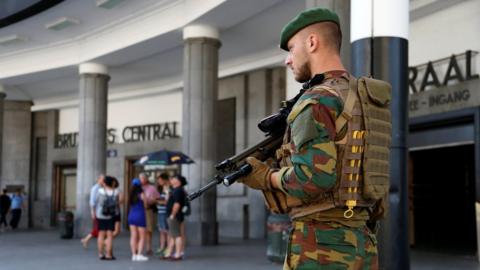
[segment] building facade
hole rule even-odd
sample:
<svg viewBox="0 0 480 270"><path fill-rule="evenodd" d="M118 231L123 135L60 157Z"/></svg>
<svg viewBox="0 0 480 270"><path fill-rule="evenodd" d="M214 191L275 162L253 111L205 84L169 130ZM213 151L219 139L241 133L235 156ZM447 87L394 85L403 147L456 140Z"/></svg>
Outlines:
<svg viewBox="0 0 480 270"><path fill-rule="evenodd" d="M277 110L282 100L294 96L300 87L283 64L286 54L277 47L282 26L304 8L318 6L333 8L341 15L344 36L342 56L346 66L350 66L350 1L317 0L295 1L288 0L204 1L183 0L58 1L35 15L13 23L0 13L0 79L1 90L7 95L3 100L3 118L0 187L12 190L22 188L28 199L21 227L48 228L56 225L58 211L73 210L81 217L78 204L84 201L85 190L95 182L95 173L102 171L119 179L122 191L127 192L129 181L144 169L153 177L161 171L180 172L188 176L188 192L197 189L214 175L212 165L258 142L264 135L255 127L259 120ZM408 177L410 245L429 248L460 246L463 252L477 252L480 182L479 110L480 36L473 34L478 32L480 0L440 1L411 0L410 4L409 49L409 96ZM218 186L214 199L215 217L201 214L212 207L212 198L192 205L194 211L187 224L191 243L204 243L199 229L217 227L219 237L265 238L267 212L261 194L239 185L228 187ZM194 153L197 165L165 168L143 168L133 165L141 155L162 149L186 150ZM83 144L93 151L98 148L88 137L90 133L106 141L95 156L105 161L92 164L78 150ZM96 74L98 83L90 84L84 74ZM17 11L12 1L5 1L4 10ZM210 152L204 149L213 143L220 146ZM82 96L83 91L95 96ZM92 64L85 73L85 64Z"/></svg>
<svg viewBox="0 0 480 270"><path fill-rule="evenodd" d="M287 73L283 65L284 53L278 49L278 38L282 25L306 6L307 2L267 1L246 3L238 1L115 1L93 1L38 1L51 6L12 24L11 19L20 8L12 1L7 1L2 8L8 12L2 19L0 57L0 81L5 94L4 111L1 187L12 191L21 188L28 199L21 223L22 228L49 228L56 225L57 212L68 210L75 212L77 235L82 234L89 226L86 197L99 172L119 178L121 190L127 195L130 181L144 170L153 180L161 172L180 172L188 177L187 191L192 192L214 176L214 164L258 142L264 135L255 127L258 121L277 110L287 94ZM212 209L219 237L262 238L266 236L266 211L261 194L238 184L228 188L219 185ZM139 167L134 164L142 155L163 149L183 151L196 160L194 165L162 167ZM205 220L205 202L192 202L193 213L188 220L189 243L203 243L200 231L210 227L212 220ZM210 39L219 44L210 51L219 53L217 59L204 49L196 52L197 41L207 45ZM202 147L206 140L222 146L197 155L194 150ZM218 81L204 87L198 76L211 72ZM212 134L219 134L214 141L209 135L200 140L208 121ZM203 116L184 126L186 109L192 111L192 117ZM294 87L290 95L301 87L289 78L288 84ZM197 94L202 88L213 93L208 97ZM185 74L191 74L192 80L185 87ZM208 64L196 68L196 59ZM229 18L225 17L232 10L239 10ZM185 92L192 91L188 101ZM123 212L124 217L128 209L125 205ZM193 61L189 66L185 59Z"/></svg>
<svg viewBox="0 0 480 270"><path fill-rule="evenodd" d="M478 203L480 183L478 125L479 109L478 94L480 89L478 52L480 48L480 38L476 35L467 35L471 31L476 32L480 21L474 14L480 11L480 1L411 1L410 11L409 76L409 113L410 117L409 152L410 243L419 248L424 247L437 250L457 252L464 254L475 254L478 249L479 230L478 219Z"/></svg>

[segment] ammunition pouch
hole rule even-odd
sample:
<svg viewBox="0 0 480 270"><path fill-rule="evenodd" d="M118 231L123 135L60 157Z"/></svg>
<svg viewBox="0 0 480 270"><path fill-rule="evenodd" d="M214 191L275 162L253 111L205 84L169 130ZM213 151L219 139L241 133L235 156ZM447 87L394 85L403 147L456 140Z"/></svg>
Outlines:
<svg viewBox="0 0 480 270"><path fill-rule="evenodd" d="M372 218L379 219L384 216L386 209L386 198L389 187L389 157L391 137L391 116L389 106L391 95L391 86L386 82L364 77L357 80L351 76L349 89L341 94L344 101L344 109L341 115L337 118L336 125L337 134L344 133L344 138L337 138L336 144L337 148L337 179L338 191L335 197L335 204L347 208L344 215L347 219L352 216L354 207L366 207L370 210Z"/></svg>

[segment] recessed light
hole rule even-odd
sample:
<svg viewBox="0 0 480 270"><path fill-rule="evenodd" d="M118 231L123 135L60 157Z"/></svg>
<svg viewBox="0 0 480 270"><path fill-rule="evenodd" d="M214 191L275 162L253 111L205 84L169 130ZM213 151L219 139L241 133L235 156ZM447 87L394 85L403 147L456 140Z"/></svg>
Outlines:
<svg viewBox="0 0 480 270"><path fill-rule="evenodd" d="M0 45L5 46L11 45L22 42L26 41L29 39L26 37L22 36L15 34L16 35L11 35L3 37L0 37Z"/></svg>
<svg viewBox="0 0 480 270"><path fill-rule="evenodd" d="M81 22L77 19L66 17L61 17L53 22L46 24L45 27L50 30L53 30L58 31L74 25L76 25L80 23Z"/></svg>
<svg viewBox="0 0 480 270"><path fill-rule="evenodd" d="M96 3L97 7L106 8L106 9L110 9L116 6L120 3L124 1L125 0L96 0Z"/></svg>

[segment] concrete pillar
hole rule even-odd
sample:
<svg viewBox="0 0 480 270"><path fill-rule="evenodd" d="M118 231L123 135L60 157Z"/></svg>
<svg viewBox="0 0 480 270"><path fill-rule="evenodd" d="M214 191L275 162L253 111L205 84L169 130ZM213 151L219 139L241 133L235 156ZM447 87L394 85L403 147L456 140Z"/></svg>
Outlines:
<svg viewBox="0 0 480 270"><path fill-rule="evenodd" d="M322 0L306 0L306 8L308 9L318 7L327 8L337 13L338 17L339 16L342 34L341 56L342 62L347 70L351 70L350 61L351 63L351 58L350 29L350 1Z"/></svg>
<svg viewBox="0 0 480 270"><path fill-rule="evenodd" d="M184 43L184 79L182 129L182 146L184 153L192 157L195 163L184 167L183 171L188 181L190 190L195 190L208 183L215 173L216 155L215 109L218 92L218 51L220 46L218 30L209 26L197 25L192 25L184 28L183 33ZM213 189L192 203L192 215L189 219L189 223L194 223L187 226L187 238L189 243L207 245L218 244L218 230L216 206L216 189Z"/></svg>
<svg viewBox="0 0 480 270"><path fill-rule="evenodd" d="M106 144L108 83L109 79L107 67L96 63L84 63L79 66L80 81L79 84L79 144L77 156L77 192L75 222L75 232L77 236L83 236L91 230L92 222L90 217L89 196L90 190L99 175L105 173L106 169Z"/></svg>
<svg viewBox="0 0 480 270"><path fill-rule="evenodd" d="M1 84L0 85L0 188L3 188L3 185L2 180L3 180L1 168L2 160L1 158L2 156L3 129L4 109L4 102L6 95L5 91L5 87Z"/></svg>
<svg viewBox="0 0 480 270"><path fill-rule="evenodd" d="M19 228L23 229L29 227L29 222L31 202L30 176L31 148L31 111L32 101L17 101L5 100L3 106L3 122L1 163L2 187L11 186L23 187L25 203L25 207L22 211Z"/></svg>
<svg viewBox="0 0 480 270"><path fill-rule="evenodd" d="M279 107L278 101L274 102L274 96L284 96L277 92L283 89L272 89L271 70L263 70L251 71L248 75L247 87L247 121L246 125L247 143L248 147L253 146L265 138L265 134L258 128L258 123L264 118L272 113L272 108L277 106L277 111ZM252 239L264 239L266 235L266 228L267 212L262 193L257 190L248 188L247 191L249 206L248 212L249 218L248 236Z"/></svg>

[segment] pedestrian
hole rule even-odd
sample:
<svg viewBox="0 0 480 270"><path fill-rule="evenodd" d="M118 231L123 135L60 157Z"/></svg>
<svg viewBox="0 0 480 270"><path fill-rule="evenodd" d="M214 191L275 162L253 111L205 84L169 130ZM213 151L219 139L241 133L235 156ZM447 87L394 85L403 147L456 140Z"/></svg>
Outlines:
<svg viewBox="0 0 480 270"><path fill-rule="evenodd" d="M117 259L113 255L113 233L115 228L114 219L118 206L119 196L117 191L113 187L114 178L110 176L105 176L103 186L98 191L95 203L95 212L98 224L99 231L97 241L98 255L100 260L113 260Z"/></svg>
<svg viewBox="0 0 480 270"><path fill-rule="evenodd" d="M157 205L158 217L157 224L159 232L159 247L156 253L158 255L162 255L166 248L168 244L168 232L167 215L167 211L166 206L170 192L169 175L166 173L161 173L157 179L157 189L160 195L159 199L157 201Z"/></svg>
<svg viewBox="0 0 480 270"><path fill-rule="evenodd" d="M11 204L11 200L9 196L7 194L7 189L3 189L2 192L2 194L0 196L0 229L2 229L3 231L2 224L5 228L8 226L7 221L7 215L10 209Z"/></svg>
<svg viewBox="0 0 480 270"><path fill-rule="evenodd" d="M167 203L167 209L169 233L169 241L167 249L164 254L164 259L179 260L183 259L184 250L183 239L181 234L182 226L184 219L184 214L182 209L186 204L186 193L183 186L187 184L186 178L180 175L177 175L170 178L170 183L172 190Z"/></svg>
<svg viewBox="0 0 480 270"><path fill-rule="evenodd" d="M142 186L145 196L145 201L147 205L145 209L146 223L146 237L145 241L146 247L146 254L150 256L153 255L152 244L152 236L155 225L156 215L157 215L157 211L156 207L157 201L160 197L160 195L157 190L156 187L151 184L150 183L146 174L144 173L139 173L139 179L141 180Z"/></svg>
<svg viewBox="0 0 480 270"><path fill-rule="evenodd" d="M341 61L340 50L342 35L338 15L328 9L316 8L302 12L283 28L280 39L280 47L288 52L285 63L291 69L296 81L304 83L298 99L287 118L287 126L282 147L276 153L276 160L279 166L272 167L250 156L246 160L252 167L252 172L239 180L251 188L262 190L268 207L278 213L289 213L292 223L284 269L378 269L377 248L374 235L366 223L376 221L376 213L382 213L386 194L379 191L376 185L388 179L388 162L389 142L391 125L388 113L384 110L375 110L367 115L375 121L366 133L364 116L363 106L371 105L367 99L361 106L358 100L365 92L357 91L356 85L358 81L347 72ZM370 171L364 173L359 161L363 161L363 151L371 151L363 138L364 134L379 134L377 153L370 152L368 164L374 164L382 152L383 161L375 168L383 171L377 175L377 182L367 182ZM382 87L369 86L368 95L376 91L375 101L384 104L389 98L389 89L383 81ZM381 199L370 201L363 194L374 190Z"/></svg>
<svg viewBox="0 0 480 270"><path fill-rule="evenodd" d="M17 189L15 193L12 195L11 200L11 213L12 215L10 223L11 228L15 230L17 228L21 218L22 210L24 207L24 198L22 194L22 189Z"/></svg>
<svg viewBox="0 0 480 270"><path fill-rule="evenodd" d="M140 179L136 178L132 181L131 191L129 196L129 200L130 208L128 216L128 222L130 230L130 247L132 255L132 261L147 261L149 258L143 255L143 250L145 242L146 230L145 231L146 223L146 219L145 212L146 202L145 195L143 191L142 186Z"/></svg>
<svg viewBox="0 0 480 270"><path fill-rule="evenodd" d="M90 233L89 233L84 237L80 240L84 248L88 248L88 243L91 239L95 237L96 239L98 236L98 223L96 217L95 210L95 206L96 198L98 191L103 184L104 178L104 174L100 174L97 179L97 181L95 185L93 185L90 191L89 202L90 209L91 213L92 223L92 229Z"/></svg>

